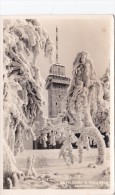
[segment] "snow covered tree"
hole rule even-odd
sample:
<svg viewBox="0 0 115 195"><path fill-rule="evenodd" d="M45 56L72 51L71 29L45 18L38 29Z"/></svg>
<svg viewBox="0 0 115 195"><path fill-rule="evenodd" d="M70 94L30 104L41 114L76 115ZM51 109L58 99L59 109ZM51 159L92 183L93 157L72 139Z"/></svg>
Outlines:
<svg viewBox="0 0 115 195"><path fill-rule="evenodd" d="M38 135L39 131L34 131L37 122L39 128L42 129L46 126L46 120L43 113L42 106L44 104L44 100L42 96L42 92L43 84L39 69L37 62L37 58L39 54L41 49L44 50L45 57L49 57L50 61L52 60L53 50L53 46L50 38L48 34L42 27L38 21L33 19L27 19L23 20L4 20L3 39L4 51L3 62L4 66L3 73L3 79L4 83L3 90L4 124L3 122L4 142L4 183L8 176L13 182L13 178L14 172L16 176L24 175L17 169L14 155L16 155L24 149L23 145L23 141L24 137L32 136L34 140Z"/></svg>
<svg viewBox="0 0 115 195"><path fill-rule="evenodd" d="M110 97L110 71L109 67L108 67L105 72L105 73L101 79L99 79L100 85L99 90L101 91L97 91L97 89L94 83L93 87L90 92L90 97L91 113L95 126L99 129L101 133L109 133L110 129ZM101 92L101 97L100 95Z"/></svg>
<svg viewBox="0 0 115 195"><path fill-rule="evenodd" d="M83 146L88 146L89 138L93 139L97 144L98 152L98 158L97 163L102 163L104 162L105 154L105 145L104 141L100 132L103 129L107 128L107 124L110 122L108 116L105 116L105 112L109 112L109 106L107 101L106 100L105 102L103 89L101 81L97 76L92 63L87 57L87 53L85 52L80 52L75 59L73 65L73 78L71 82L71 85L68 91L67 97L65 99L63 103L64 104L63 109L65 108L64 112L68 122L68 124L71 130L75 133L80 133L80 139L78 140L82 140L78 143L78 147L79 146L83 144ZM102 115L101 119L108 121L105 126L103 122L99 123L100 118L98 114L100 111ZM98 130L98 125L100 125L100 127Z"/></svg>
<svg viewBox="0 0 115 195"><path fill-rule="evenodd" d="M110 97L110 67L107 67L107 68L102 78L101 79L104 92L103 98L105 99L103 100L107 100L109 103Z"/></svg>

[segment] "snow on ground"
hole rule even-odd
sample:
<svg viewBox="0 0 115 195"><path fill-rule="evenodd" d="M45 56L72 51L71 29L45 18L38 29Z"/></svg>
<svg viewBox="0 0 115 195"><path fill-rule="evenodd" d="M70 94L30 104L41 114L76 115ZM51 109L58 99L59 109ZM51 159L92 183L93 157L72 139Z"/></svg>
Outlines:
<svg viewBox="0 0 115 195"><path fill-rule="evenodd" d="M24 173L26 169L27 159L29 156L34 155L35 157L35 162L34 166L36 171L38 175L37 179L27 179L23 181L22 180L16 188L27 189L44 189L48 188L59 189L80 189L87 188L92 189L90 188L96 189L100 188L101 189L105 189L109 188L109 175L102 175L103 171L109 167L109 150L107 147L106 152L106 160L105 164L99 165L95 165L97 154L97 149L90 149L90 151L84 150L84 162L80 164L78 162L78 150L74 148L74 152L75 160L74 165L69 166L65 163L63 159L58 158L59 154L59 150L58 149L46 150L27 150L22 153L18 156L16 157L17 163L19 169L24 171ZM93 166L89 167L88 166L90 163L94 165L94 169Z"/></svg>

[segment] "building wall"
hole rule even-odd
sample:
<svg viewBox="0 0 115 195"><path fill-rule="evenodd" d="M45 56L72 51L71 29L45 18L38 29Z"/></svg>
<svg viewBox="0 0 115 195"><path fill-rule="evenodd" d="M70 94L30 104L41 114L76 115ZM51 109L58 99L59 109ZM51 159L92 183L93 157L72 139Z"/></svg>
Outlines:
<svg viewBox="0 0 115 195"><path fill-rule="evenodd" d="M60 111L61 113L61 107L62 101L64 98L67 92L67 87L66 85L58 84L52 84L49 89L48 91L48 95L49 111L49 117L56 117L59 113Z"/></svg>

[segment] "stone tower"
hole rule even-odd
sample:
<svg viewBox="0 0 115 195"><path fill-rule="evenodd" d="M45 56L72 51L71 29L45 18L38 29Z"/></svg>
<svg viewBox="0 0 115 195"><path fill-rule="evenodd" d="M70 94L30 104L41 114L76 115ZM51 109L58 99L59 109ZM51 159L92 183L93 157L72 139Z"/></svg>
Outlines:
<svg viewBox="0 0 115 195"><path fill-rule="evenodd" d="M67 89L70 84L70 78L67 78L65 74L65 66L61 64L58 63L58 29L56 26L56 63L51 66L49 72L49 74L46 80L46 88L48 91L48 117L51 118L55 118L61 111L61 105L62 101L64 98L67 92Z"/></svg>

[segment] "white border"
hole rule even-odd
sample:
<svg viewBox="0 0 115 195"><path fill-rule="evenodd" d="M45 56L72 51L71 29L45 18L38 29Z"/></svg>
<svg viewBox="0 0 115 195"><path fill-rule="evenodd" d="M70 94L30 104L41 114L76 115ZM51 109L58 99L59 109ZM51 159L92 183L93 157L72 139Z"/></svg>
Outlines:
<svg viewBox="0 0 115 195"><path fill-rule="evenodd" d="M22 15L45 14L115 14L115 0L2 0L0 1L1 7L1 11L0 15Z"/></svg>
<svg viewBox="0 0 115 195"><path fill-rule="evenodd" d="M95 0L97 1L91 0L80 0L82 1L74 0L68 1L64 0L60 1L60 0L56 1L52 0L40 0L42 1L32 0L34 1L21 0L18 2L17 0L13 1L7 0L1 0L1 11L0 15L29 15L29 16L30 17L35 17L30 15L36 14L68 14L114 14L115 6L115 1L113 0ZM55 195L62 194L73 195L74 193L80 195L80 194L84 195L89 194L87 195L94 194L100 194L100 190L52 190L46 189L48 190L0 190L4 195L11 194L11 195L16 194L25 194L25 193L37 195L39 194L42 195L50 194L51 195L55 193ZM111 52L111 81L110 79L111 85L111 126L112 132L111 136L112 142L111 147L114 148L114 45L112 45ZM114 175L114 171L112 168L111 181L111 190L101 190L101 194L106 195L106 194L111 195L114 193L114 183L113 179ZM0 99L0 109L1 111L0 124L2 130L2 119L3 114L2 109L3 105L2 104L2 96ZM111 167L114 167L114 150L111 150ZM0 68L0 76L1 80L0 85L0 94L2 94L2 66ZM114 28L113 26L112 33L112 42L114 42L114 34L113 32ZM0 139L0 150L2 150L2 139ZM2 18L1 16L0 23L0 29L2 29ZM2 54L2 43L1 45L0 52L0 56L4 56ZM0 162L3 162L2 161L2 152L0 152ZM2 32L0 32L1 44L2 42ZM0 57L0 65L2 65L2 61L2 57ZM2 174L0 174L0 184L2 180ZM1 163L0 168L0 172L2 169L2 163ZM2 132L1 130L1 134L2 136Z"/></svg>

